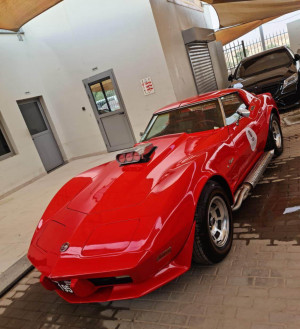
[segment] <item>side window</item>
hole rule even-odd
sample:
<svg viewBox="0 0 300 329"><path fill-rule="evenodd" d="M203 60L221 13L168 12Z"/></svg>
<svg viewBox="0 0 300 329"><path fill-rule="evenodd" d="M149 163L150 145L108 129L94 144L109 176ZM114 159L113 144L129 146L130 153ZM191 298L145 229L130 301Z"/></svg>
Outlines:
<svg viewBox="0 0 300 329"><path fill-rule="evenodd" d="M153 122L151 124L150 122L151 131L147 133L146 131L146 135L147 139L149 139L155 137L160 136L163 131L165 130L168 125L170 116L170 113L166 113L161 115L156 116Z"/></svg>
<svg viewBox="0 0 300 329"><path fill-rule="evenodd" d="M242 107L246 108L245 104L242 100L238 93L234 93L232 94L226 95L220 98L223 105L224 111L225 112L226 124L229 125L235 122L239 119L239 115L236 113L238 109L238 108Z"/></svg>
<svg viewBox="0 0 300 329"><path fill-rule="evenodd" d="M97 106L98 112L100 115L109 112L120 110L120 108L119 101L114 88L112 80L108 77L104 79L90 85L90 88L95 102Z"/></svg>

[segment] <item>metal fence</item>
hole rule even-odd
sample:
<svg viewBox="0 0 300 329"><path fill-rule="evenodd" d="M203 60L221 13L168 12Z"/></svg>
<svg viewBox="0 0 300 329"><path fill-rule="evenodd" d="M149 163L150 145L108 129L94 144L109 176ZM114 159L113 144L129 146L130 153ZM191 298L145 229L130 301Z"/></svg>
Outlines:
<svg viewBox="0 0 300 329"><path fill-rule="evenodd" d="M234 72L240 61L244 58L256 54L265 50L281 46L290 46L289 36L287 31L282 31L277 33L265 35L263 40L261 39L252 40L248 42L240 41L242 42L235 41L228 44L223 47L226 62L228 71L229 74Z"/></svg>

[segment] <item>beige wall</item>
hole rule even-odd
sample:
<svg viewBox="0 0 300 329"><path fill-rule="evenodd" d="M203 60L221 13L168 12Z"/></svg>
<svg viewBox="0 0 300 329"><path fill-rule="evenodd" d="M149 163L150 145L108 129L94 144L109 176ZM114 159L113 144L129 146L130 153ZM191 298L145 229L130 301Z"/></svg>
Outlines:
<svg viewBox="0 0 300 329"><path fill-rule="evenodd" d="M107 151L81 80L113 68L136 138L139 139L139 132L143 131L154 110L176 100L175 95L153 16L149 0L132 0L128 1L118 0L66 0L24 25L24 42L19 42L15 35L0 35L0 58L1 64L0 87L0 111L16 149L16 155L8 159L0 161L0 195L44 173L44 169L16 103L17 100L38 96L42 96L46 106L46 112L50 121L55 128L55 133L66 160L95 153ZM144 96L139 80L149 76L153 79L155 94ZM82 111L81 107L86 107L86 112Z"/></svg>
<svg viewBox="0 0 300 329"><path fill-rule="evenodd" d="M294 53L297 53L298 49L300 49L300 32L299 34L300 28L300 20L298 20L287 24L288 31L289 35L290 42L290 46Z"/></svg>
<svg viewBox="0 0 300 329"><path fill-rule="evenodd" d="M14 149L15 155L9 158L0 161L0 195L46 172L45 171L22 116L17 105L16 100L39 95L44 94L42 83L28 52L27 48L23 43L19 42L16 36L12 35L0 35L0 60L1 64L0 85L0 119L3 124ZM28 97L25 93L31 89L31 93Z"/></svg>
<svg viewBox="0 0 300 329"><path fill-rule="evenodd" d="M227 88L229 86L228 77L227 65L226 64L223 48L223 46L221 42L214 41L209 43L208 43L211 59L212 59L213 67L218 88L221 89Z"/></svg>
<svg viewBox="0 0 300 329"><path fill-rule="evenodd" d="M204 5L204 12L197 11L183 6L177 5L166 0L150 0L151 5L168 67L173 86L178 101L198 94L196 88L192 71L187 52L182 35L182 31L192 28L203 28L212 29L212 24L209 13L208 6ZM227 70L222 45L217 42L210 42L209 47L218 87L219 89L227 87Z"/></svg>
<svg viewBox="0 0 300 329"><path fill-rule="evenodd" d="M177 100L181 100L185 98L193 96L197 94L196 88L189 60L182 36L182 31L194 27L208 28L205 18L204 13L171 3L165 0L150 0L154 16L161 41L166 59L173 85Z"/></svg>

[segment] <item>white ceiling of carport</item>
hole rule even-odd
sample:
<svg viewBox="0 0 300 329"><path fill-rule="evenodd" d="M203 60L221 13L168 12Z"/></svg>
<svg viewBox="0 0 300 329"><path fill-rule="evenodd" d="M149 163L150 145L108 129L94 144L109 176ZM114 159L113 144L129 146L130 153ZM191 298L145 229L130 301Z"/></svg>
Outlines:
<svg viewBox="0 0 300 329"><path fill-rule="evenodd" d="M63 0L0 0L0 29L10 30L17 32L24 24L48 9L53 6L62 1Z"/></svg>
<svg viewBox="0 0 300 329"><path fill-rule="evenodd" d="M220 23L220 28L223 28L216 33L216 39L224 44L224 45L265 23L280 16L300 9L300 0L246 0L242 1L232 0L206 0L206 2L212 5L216 11L218 15Z"/></svg>

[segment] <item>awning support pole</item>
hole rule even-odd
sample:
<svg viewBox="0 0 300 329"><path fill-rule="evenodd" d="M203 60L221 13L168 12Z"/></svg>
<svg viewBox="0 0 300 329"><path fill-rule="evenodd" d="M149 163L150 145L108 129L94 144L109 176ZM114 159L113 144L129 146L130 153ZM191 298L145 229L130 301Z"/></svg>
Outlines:
<svg viewBox="0 0 300 329"><path fill-rule="evenodd" d="M267 50L266 47L264 34L263 30L263 26L261 24L259 27L260 36L262 45L263 51Z"/></svg>

